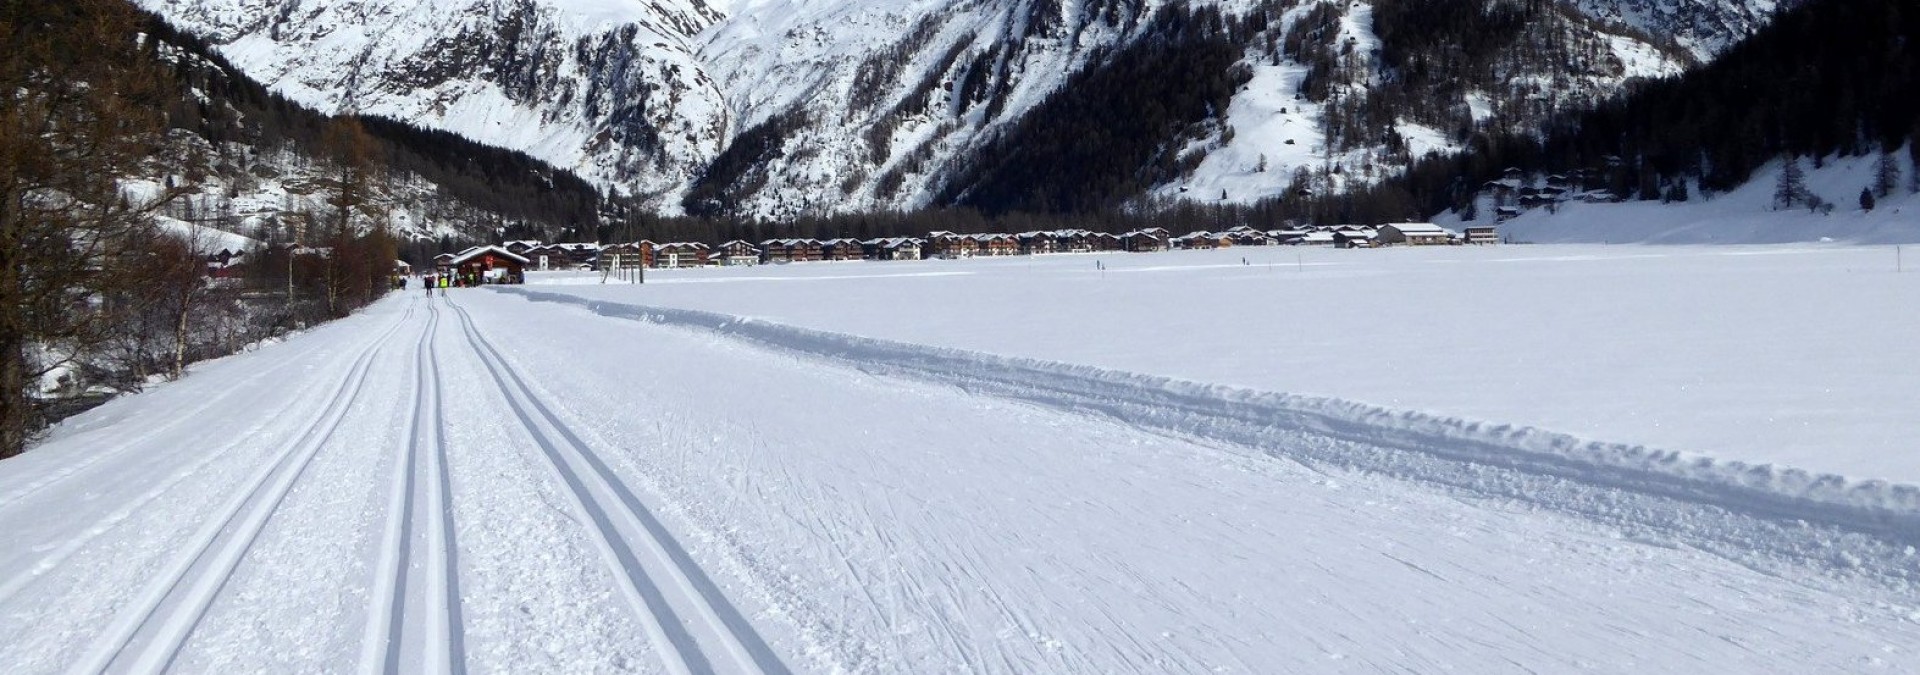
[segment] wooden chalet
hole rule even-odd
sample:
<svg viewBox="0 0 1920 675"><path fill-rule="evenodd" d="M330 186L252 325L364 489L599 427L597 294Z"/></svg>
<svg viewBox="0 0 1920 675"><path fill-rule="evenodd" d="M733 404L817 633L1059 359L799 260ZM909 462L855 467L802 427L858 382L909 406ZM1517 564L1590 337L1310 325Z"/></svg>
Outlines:
<svg viewBox="0 0 1920 675"><path fill-rule="evenodd" d="M1446 245L1452 242L1452 234L1440 227L1431 223L1394 223L1381 226L1378 230L1377 241L1383 244L1396 244L1422 246L1427 245Z"/></svg>
<svg viewBox="0 0 1920 675"><path fill-rule="evenodd" d="M760 243L760 258L762 262L769 263L808 262L821 260L824 256L824 244L818 240L810 239L788 238L790 239L770 239Z"/></svg>
<svg viewBox="0 0 1920 675"><path fill-rule="evenodd" d="M927 257L949 259L973 257L978 251L978 240L970 236L944 231L937 231L929 234L924 245L924 252Z"/></svg>
<svg viewBox="0 0 1920 675"><path fill-rule="evenodd" d="M864 244L860 240L851 238L835 238L822 242L822 255L821 260L832 261L846 261L863 260L866 256Z"/></svg>
<svg viewBox="0 0 1920 675"><path fill-rule="evenodd" d="M543 242L536 240L515 240L506 242L501 246L506 250L517 255L525 256L528 252L536 248L543 246Z"/></svg>
<svg viewBox="0 0 1920 675"><path fill-rule="evenodd" d="M710 248L707 244L698 242L674 242L658 245L655 250L654 259L656 267L669 269L699 267L707 265L709 261Z"/></svg>
<svg viewBox="0 0 1920 675"><path fill-rule="evenodd" d="M977 242L976 247L977 255L997 257L1011 256L1019 254L1020 248L1018 240L1009 234L980 234L972 236Z"/></svg>
<svg viewBox="0 0 1920 675"><path fill-rule="evenodd" d="M1220 236L1208 231L1197 231L1170 240L1170 248L1186 250L1201 250L1218 248L1221 240Z"/></svg>
<svg viewBox="0 0 1920 675"><path fill-rule="evenodd" d="M1171 237L1167 231L1161 228L1147 228L1149 229L1132 231L1120 237L1125 251L1132 252L1156 252L1168 250Z"/></svg>
<svg viewBox="0 0 1920 675"><path fill-rule="evenodd" d="M655 266L655 243L643 239L643 241L610 245L602 249L596 264L596 269L632 269L637 267L650 268Z"/></svg>
<svg viewBox="0 0 1920 675"><path fill-rule="evenodd" d="M1125 242L1120 235L1103 232L1091 234L1088 240L1091 252L1125 251Z"/></svg>
<svg viewBox="0 0 1920 675"><path fill-rule="evenodd" d="M880 238L867 241L863 245L867 258L874 260L918 260L922 259L923 240L907 237L895 237L891 238Z"/></svg>
<svg viewBox="0 0 1920 675"><path fill-rule="evenodd" d="M1334 246L1341 249L1366 248L1374 248L1376 243L1376 234L1370 230L1354 228L1337 230L1332 235Z"/></svg>
<svg viewBox="0 0 1920 675"><path fill-rule="evenodd" d="M476 286L484 284L515 284L524 283L529 259L498 246L489 245L473 247L451 256L446 262L437 266L440 274L455 279L454 284L460 286Z"/></svg>
<svg viewBox="0 0 1920 675"><path fill-rule="evenodd" d="M707 262L723 266L746 266L760 264L762 257L762 252L759 246L747 241L735 239L725 242L714 249Z"/></svg>
<svg viewBox="0 0 1920 675"><path fill-rule="evenodd" d="M1040 255L1061 252L1060 241L1053 232L1027 232L1014 235L1022 255Z"/></svg>

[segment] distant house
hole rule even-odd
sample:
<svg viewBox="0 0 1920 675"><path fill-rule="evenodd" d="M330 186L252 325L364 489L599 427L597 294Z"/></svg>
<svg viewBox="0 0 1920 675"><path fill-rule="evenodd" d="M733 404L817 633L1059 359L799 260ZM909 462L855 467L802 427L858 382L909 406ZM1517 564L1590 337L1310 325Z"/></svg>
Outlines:
<svg viewBox="0 0 1920 675"><path fill-rule="evenodd" d="M977 255L1000 257L1018 255L1021 250L1018 240L1011 235L995 233L993 234L980 234L972 236L976 242L976 251Z"/></svg>
<svg viewBox="0 0 1920 675"><path fill-rule="evenodd" d="M928 257L951 259L973 257L978 251L979 241L973 237L946 231L936 231L929 234L925 241L925 252Z"/></svg>
<svg viewBox="0 0 1920 675"><path fill-rule="evenodd" d="M1220 238L1213 233L1205 231L1196 231L1170 240L1171 247L1175 249L1200 250L1218 248Z"/></svg>
<svg viewBox="0 0 1920 675"><path fill-rule="evenodd" d="M894 237L892 238L880 238L863 242L863 247L866 252L866 257L875 260L920 260L922 255L922 240L908 237Z"/></svg>
<svg viewBox="0 0 1920 675"><path fill-rule="evenodd" d="M1130 232L1120 237L1124 250L1131 252L1154 252L1163 251L1169 249L1170 234L1162 228L1149 228Z"/></svg>
<svg viewBox="0 0 1920 675"><path fill-rule="evenodd" d="M772 239L760 242L760 258L762 262L771 263L807 262L824 259L824 244L817 239L787 238L785 239Z"/></svg>
<svg viewBox="0 0 1920 675"><path fill-rule="evenodd" d="M1335 248L1345 249L1360 248L1373 248L1375 244L1375 236L1371 231L1354 229L1356 230L1341 230L1333 233L1332 237Z"/></svg>
<svg viewBox="0 0 1920 675"><path fill-rule="evenodd" d="M1088 241L1093 252L1118 251L1125 249L1125 242L1120 235L1104 232L1091 234Z"/></svg>
<svg viewBox="0 0 1920 675"><path fill-rule="evenodd" d="M822 242L822 260L835 261L846 261L861 260L865 258L864 244L860 240L851 238L836 238Z"/></svg>
<svg viewBox="0 0 1920 675"><path fill-rule="evenodd" d="M1478 245L1497 244L1499 240L1496 226L1469 226L1464 229L1464 243Z"/></svg>
<svg viewBox="0 0 1920 675"><path fill-rule="evenodd" d="M710 250L709 245L699 242L674 242L656 246L654 259L656 267L672 269L705 266L708 262Z"/></svg>
<svg viewBox="0 0 1920 675"><path fill-rule="evenodd" d="M705 261L722 266L747 266L757 264L762 260L762 252L759 247L748 241L735 239L725 242L714 248Z"/></svg>
<svg viewBox="0 0 1920 675"><path fill-rule="evenodd" d="M630 269L638 267L650 268L655 266L655 243L643 239L643 241L610 245L602 249L596 262L596 269Z"/></svg>
<svg viewBox="0 0 1920 675"><path fill-rule="evenodd" d="M1381 226L1378 230L1377 241L1382 244L1425 245L1448 245L1453 236L1446 230L1431 223L1394 223Z"/></svg>
<svg viewBox="0 0 1920 675"><path fill-rule="evenodd" d="M460 286L475 286L485 284L513 284L524 283L526 268L529 262L527 258L509 251L502 247L489 245L473 247L452 256L445 263L438 266L440 274L452 276Z"/></svg>
<svg viewBox="0 0 1920 675"><path fill-rule="evenodd" d="M543 246L543 242L536 240L514 240L505 242L502 247L508 251L515 254L525 256L528 251Z"/></svg>

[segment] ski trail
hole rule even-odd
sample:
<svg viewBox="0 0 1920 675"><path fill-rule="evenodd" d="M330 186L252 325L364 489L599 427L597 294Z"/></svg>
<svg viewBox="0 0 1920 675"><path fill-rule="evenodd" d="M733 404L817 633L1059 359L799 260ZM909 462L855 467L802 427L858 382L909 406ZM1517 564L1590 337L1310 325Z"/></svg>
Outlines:
<svg viewBox="0 0 1920 675"><path fill-rule="evenodd" d="M153 673L165 670L271 516L338 425L365 383L375 356L408 319L403 317L361 352L323 409L271 460L245 482L247 486L217 512L226 515L210 518L193 537L199 544L186 551L148 584L129 607L124 607L69 673L99 673L114 665L131 646L137 648L126 668L132 672Z"/></svg>
<svg viewBox="0 0 1920 675"><path fill-rule="evenodd" d="M459 316L468 341L531 436L537 442L576 511L594 526L593 542L621 582L621 590L643 622L665 666L674 673L789 673L787 667L648 509L644 507L588 445L539 399L523 378L483 336L464 307L448 303Z"/></svg>
<svg viewBox="0 0 1920 675"><path fill-rule="evenodd" d="M376 570L381 572L374 585L360 664L361 673L395 673L420 671L437 674L463 672L457 582L446 467L439 365L434 343L440 318L440 310L429 300L427 326L416 349L414 413L405 454L396 460L383 545ZM408 641L407 618L409 605L424 613L424 636ZM413 573L426 577L423 583L408 584ZM425 558L425 565L412 573L415 558ZM416 522L425 519L427 533L417 532Z"/></svg>
<svg viewBox="0 0 1920 675"><path fill-rule="evenodd" d="M174 416L158 423L146 434L130 436L124 441L110 448L92 453L87 457L23 486L17 491L0 496L0 512L45 489L53 487L84 473L89 469L120 456L134 448L142 446L149 437L166 433L200 417L204 412L222 409L251 384L276 375L293 364L303 362L301 356L315 352L324 347L324 343L319 343L298 355L284 359L242 380L237 386L227 387L180 415ZM413 303L410 303L402 322L413 313Z"/></svg>
<svg viewBox="0 0 1920 675"><path fill-rule="evenodd" d="M173 473L171 477L142 494L126 505L111 512L80 531L79 535L68 540L0 585L0 605L4 603L47 572L56 568L100 537L114 530L123 522L153 502L169 493L180 484L199 474L207 467L229 455L247 439L236 438L183 469ZM295 405L307 397L302 396L289 399L275 414L284 415ZM249 382L276 371L297 359L290 359L279 366L265 370L262 374L248 378ZM140 445L138 440L123 445L119 451ZM239 388L229 389L229 395L236 393ZM311 389L319 389L317 380ZM185 421L189 417L182 417L175 421ZM396 325L406 320L405 315ZM411 307L406 316L411 316Z"/></svg>

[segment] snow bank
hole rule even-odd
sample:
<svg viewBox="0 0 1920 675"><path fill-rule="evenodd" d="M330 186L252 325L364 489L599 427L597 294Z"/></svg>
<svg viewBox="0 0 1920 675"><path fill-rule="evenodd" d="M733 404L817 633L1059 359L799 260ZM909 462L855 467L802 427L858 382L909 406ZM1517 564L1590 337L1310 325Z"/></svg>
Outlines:
<svg viewBox="0 0 1920 675"><path fill-rule="evenodd" d="M848 363L868 372L921 379L1050 407L1109 416L1135 425L1250 447L1281 458L1383 473L1576 512L1606 521L1657 527L1709 537L1723 537L1728 513L1772 522L1765 529L1818 525L1888 541L1889 569L1905 569L1912 545L1920 542L1920 486L1720 460L1635 445L1589 442L1555 432L1387 409L1341 400L1276 393L1032 359L1000 356L833 333L703 311L631 305L521 289L501 289L533 300L578 305L601 315L702 330L793 353ZM1742 546L1769 547L1796 557L1820 558L1823 539L1737 533L1757 526L1751 522L1733 529Z"/></svg>

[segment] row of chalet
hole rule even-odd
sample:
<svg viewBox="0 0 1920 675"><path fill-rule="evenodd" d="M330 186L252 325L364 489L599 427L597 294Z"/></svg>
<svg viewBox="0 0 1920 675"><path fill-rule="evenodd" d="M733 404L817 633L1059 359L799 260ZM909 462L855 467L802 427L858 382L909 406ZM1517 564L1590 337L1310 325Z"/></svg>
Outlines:
<svg viewBox="0 0 1920 675"><path fill-rule="evenodd" d="M947 259L1069 253L1130 252L1213 249L1246 246L1318 245L1348 248L1494 243L1498 240L1493 227L1470 227L1461 235L1427 223L1399 223L1379 226L1323 226L1265 231L1243 226L1220 232L1197 231L1176 237L1165 228L1149 228L1118 234L1075 229L1030 232L965 234L937 230L924 238L833 239L785 238L754 242L734 240L715 245L698 242L657 243L649 241L604 245L583 243L551 244L534 241L511 241L495 249L520 258L528 270L678 268L830 261Z"/></svg>

